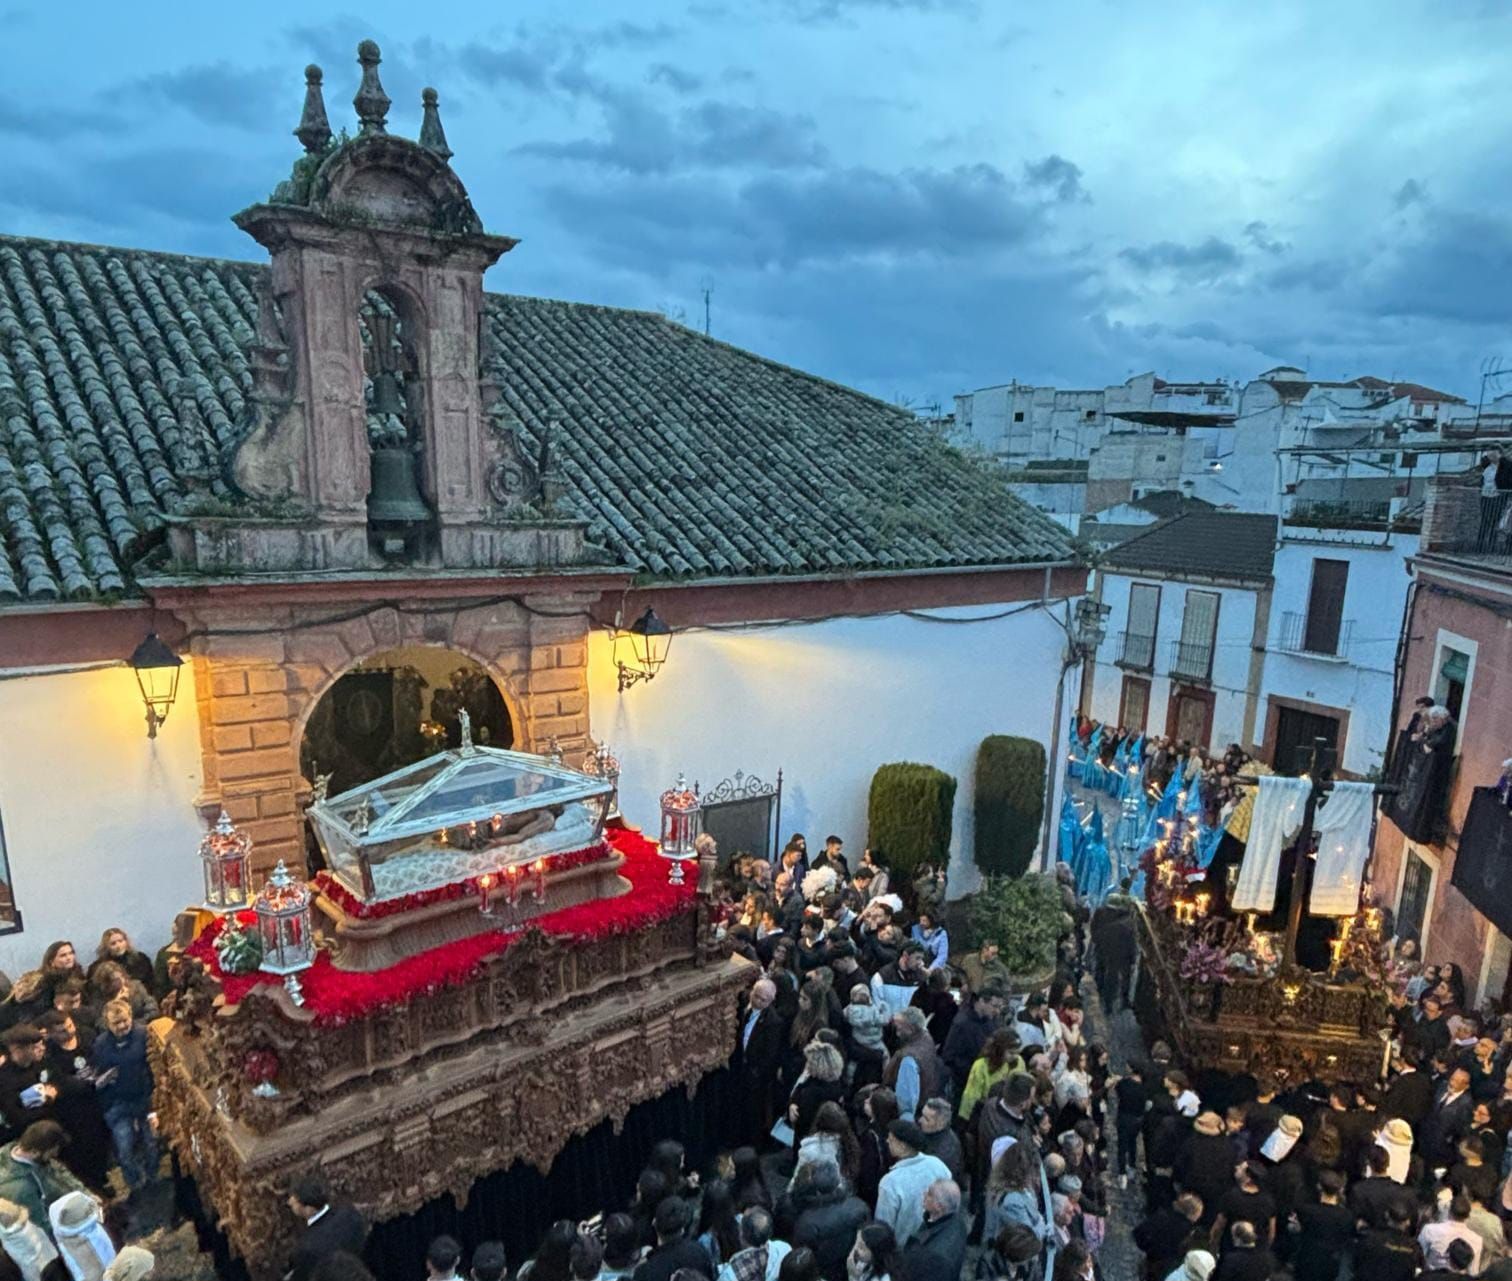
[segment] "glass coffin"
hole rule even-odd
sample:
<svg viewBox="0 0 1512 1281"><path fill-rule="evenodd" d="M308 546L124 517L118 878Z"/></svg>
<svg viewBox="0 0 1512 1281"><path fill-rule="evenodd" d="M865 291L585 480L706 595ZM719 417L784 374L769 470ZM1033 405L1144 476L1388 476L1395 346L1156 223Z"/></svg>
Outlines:
<svg viewBox="0 0 1512 1281"><path fill-rule="evenodd" d="M474 745L465 731L462 746L422 760L327 800L313 802L307 811L331 872L352 892L366 901L383 900L455 883L548 855L591 847L599 841L615 785L540 756Z"/></svg>

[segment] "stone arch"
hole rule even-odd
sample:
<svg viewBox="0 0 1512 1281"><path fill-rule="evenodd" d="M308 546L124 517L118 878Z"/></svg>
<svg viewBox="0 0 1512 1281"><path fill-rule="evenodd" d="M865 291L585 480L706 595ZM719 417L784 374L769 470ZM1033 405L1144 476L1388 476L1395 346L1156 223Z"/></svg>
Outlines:
<svg viewBox="0 0 1512 1281"><path fill-rule="evenodd" d="M589 594L564 591L481 602L434 600L401 610L390 605L354 614L337 609L332 602L185 611L186 625L197 633L192 648L201 735L204 788L197 807L211 821L222 806L254 836L254 866L263 874L281 857L296 865L304 858L303 810L311 791L298 762L301 739L317 701L361 660L399 647L424 646L448 649L477 663L498 688L512 723L516 748L543 753L555 737L570 760L579 757L588 743L587 645Z"/></svg>
<svg viewBox="0 0 1512 1281"><path fill-rule="evenodd" d="M317 710L343 677L361 670L371 660L407 650L426 649L472 662L490 679L501 698L511 729L511 747L529 752L533 747L525 722L527 704L508 673L485 653L460 646L448 640L408 639L393 645L375 645L368 653L353 656L346 665L329 673L319 685L302 695L301 705L293 712L292 742L297 746L303 743ZM314 780L306 776L301 768L299 787L303 790L311 788Z"/></svg>

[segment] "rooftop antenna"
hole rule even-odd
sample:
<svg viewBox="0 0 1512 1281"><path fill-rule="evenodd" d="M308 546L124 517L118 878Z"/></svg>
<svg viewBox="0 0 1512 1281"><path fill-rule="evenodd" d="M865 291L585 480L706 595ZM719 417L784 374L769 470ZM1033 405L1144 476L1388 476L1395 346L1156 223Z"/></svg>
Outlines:
<svg viewBox="0 0 1512 1281"><path fill-rule="evenodd" d="M712 286L706 279L700 286L704 312L704 324L703 331L706 337L711 334L711 306Z"/></svg>

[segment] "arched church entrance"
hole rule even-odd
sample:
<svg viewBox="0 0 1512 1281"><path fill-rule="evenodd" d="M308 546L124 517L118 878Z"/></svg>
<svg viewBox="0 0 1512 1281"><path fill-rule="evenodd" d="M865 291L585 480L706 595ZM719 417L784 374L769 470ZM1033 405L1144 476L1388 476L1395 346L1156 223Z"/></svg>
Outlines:
<svg viewBox="0 0 1512 1281"><path fill-rule="evenodd" d="M465 709L470 715L474 742L507 749L515 743L514 727L502 693L482 664L464 654L440 646L411 645L385 650L362 659L342 675L322 694L306 720L300 746L301 773L310 781L329 774L328 794L335 795L437 752L460 745L460 712Z"/></svg>

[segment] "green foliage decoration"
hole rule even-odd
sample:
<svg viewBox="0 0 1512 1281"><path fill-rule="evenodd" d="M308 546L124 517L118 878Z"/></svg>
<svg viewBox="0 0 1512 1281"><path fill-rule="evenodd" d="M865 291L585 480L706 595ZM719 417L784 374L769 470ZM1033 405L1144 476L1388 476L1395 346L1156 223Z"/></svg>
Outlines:
<svg viewBox="0 0 1512 1281"><path fill-rule="evenodd" d="M948 857L953 821L953 807L957 783L953 777L932 766L915 763L893 763L879 767L871 783L868 812L869 844L885 864L910 878L921 861L942 865Z"/></svg>
<svg viewBox="0 0 1512 1281"><path fill-rule="evenodd" d="M233 914L227 919L226 924L214 944L220 969L224 973L237 975L249 973L258 968L262 959L262 947L260 937L255 929L243 926Z"/></svg>
<svg viewBox="0 0 1512 1281"><path fill-rule="evenodd" d="M1013 975L1029 975L1043 972L1054 966L1057 944L1067 923L1060 891L1052 877L1042 874L1012 876L991 876L969 900L968 917L973 947L978 947L987 940L999 944L1001 960Z"/></svg>
<svg viewBox="0 0 1512 1281"><path fill-rule="evenodd" d="M977 755L974 802L975 862L985 875L1020 876L1028 869L1039 843L1044 812L1047 759L1044 747L1034 739L994 734L984 739Z"/></svg>

